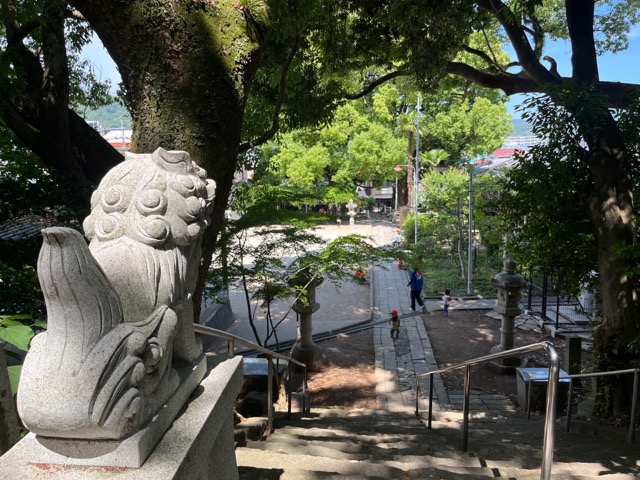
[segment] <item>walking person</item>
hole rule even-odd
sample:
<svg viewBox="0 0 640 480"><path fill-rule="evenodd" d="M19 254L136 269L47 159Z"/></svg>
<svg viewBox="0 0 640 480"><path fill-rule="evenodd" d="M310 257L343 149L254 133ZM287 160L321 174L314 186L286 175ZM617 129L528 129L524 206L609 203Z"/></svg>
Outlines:
<svg viewBox="0 0 640 480"><path fill-rule="evenodd" d="M423 313L427 313L427 308L423 301L421 297L423 286L423 275L415 265L409 275L409 282L406 286L410 286L411 310L416 311L416 301L420 306Z"/></svg>
<svg viewBox="0 0 640 480"><path fill-rule="evenodd" d="M448 316L449 307L451 300L452 302L452 298L450 295L450 290L446 289L442 298L444 304L443 309L444 316Z"/></svg>
<svg viewBox="0 0 640 480"><path fill-rule="evenodd" d="M398 310L393 309L395 310L391 310L390 315L389 321L390 327L390 332L391 338L394 338L394 333L397 340L399 333L400 319L398 314Z"/></svg>

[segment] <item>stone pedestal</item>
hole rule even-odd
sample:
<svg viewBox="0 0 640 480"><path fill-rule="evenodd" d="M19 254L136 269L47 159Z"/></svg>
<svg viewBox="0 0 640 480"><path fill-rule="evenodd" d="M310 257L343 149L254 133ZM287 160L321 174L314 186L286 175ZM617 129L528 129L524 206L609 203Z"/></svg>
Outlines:
<svg viewBox="0 0 640 480"><path fill-rule="evenodd" d="M295 347L293 351L293 358L303 363L309 367L313 365L318 347L313 341L312 314L321 307L315 300L315 287L311 287L309 293L309 298L310 304L305 306L298 304L294 305L294 309L300 316L300 322L299 327L300 341Z"/></svg>
<svg viewBox="0 0 640 480"><path fill-rule="evenodd" d="M298 301L293 305L293 310L300 315L299 324L299 332L300 340L293 350L293 358L303 363L308 367L312 366L315 361L318 348L313 341L312 314L320 308L320 304L316 302L316 287L322 283L322 278L313 281L307 284L305 298Z"/></svg>
<svg viewBox="0 0 640 480"><path fill-rule="evenodd" d="M47 451L33 434L29 434L8 452L0 458L0 477L4 480L30 480L34 479L63 480L98 480L113 476L124 480L169 479L190 480L201 478L214 478L234 480L239 478L235 458L233 434L233 405L243 383L242 357L236 357L222 363L210 370L191 396L183 411L175 420L141 468L108 467L87 461L96 453L89 449L75 452L76 457L85 456L85 465L71 465L63 455L51 452L48 458L40 455ZM39 455L36 461L34 455Z"/></svg>
<svg viewBox="0 0 640 480"><path fill-rule="evenodd" d="M522 312L519 307L520 295L520 290L525 286L525 282L522 276L515 274L516 263L512 260L508 259L504 261L504 271L493 277L491 281L492 285L497 288L497 301L494 310L502 316L501 330L501 340L500 344L495 346L491 349L491 353L497 353L507 351L514 348L514 335L515 317ZM491 367L504 374L514 374L517 367L522 367L526 366L526 360L519 357L508 357L501 360L490 363Z"/></svg>
<svg viewBox="0 0 640 480"><path fill-rule="evenodd" d="M350 228L355 228L355 220L357 204L351 199L347 206L348 211L347 214L350 218L349 225L350 223Z"/></svg>

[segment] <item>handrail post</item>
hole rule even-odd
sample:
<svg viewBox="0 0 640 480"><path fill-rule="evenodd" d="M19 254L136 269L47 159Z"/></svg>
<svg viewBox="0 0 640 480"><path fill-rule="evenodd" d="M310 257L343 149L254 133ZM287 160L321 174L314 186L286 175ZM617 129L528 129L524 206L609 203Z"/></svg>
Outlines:
<svg viewBox="0 0 640 480"><path fill-rule="evenodd" d="M573 380L571 377L569 380L569 385L567 403L567 409L566 432L570 432L571 415L572 405L573 384Z"/></svg>
<svg viewBox="0 0 640 480"><path fill-rule="evenodd" d="M419 418L419 400L421 393L421 389L419 383L419 379L420 378L416 377L416 387L415 408L415 416Z"/></svg>
<svg viewBox="0 0 640 480"><path fill-rule="evenodd" d="M553 463L554 435L556 414L557 398L557 391L559 379L559 364L557 352L551 342L545 342L550 358L546 403L546 407L544 425L544 431L543 450L541 472L541 480L549 480L551 477L551 471Z"/></svg>
<svg viewBox="0 0 640 480"><path fill-rule="evenodd" d="M273 421L273 363L272 361L274 359L270 356L268 356L268 382L267 393L268 397L267 401L268 429L269 435L272 431Z"/></svg>
<svg viewBox="0 0 640 480"><path fill-rule="evenodd" d="M302 386L303 392L302 409L303 413L308 411L307 410L307 392L306 394L307 388L307 373L306 366L304 366L303 369L303 384Z"/></svg>
<svg viewBox="0 0 640 480"><path fill-rule="evenodd" d="M228 358L233 358L235 355L235 344L234 339L228 339L227 344L227 354Z"/></svg>
<svg viewBox="0 0 640 480"><path fill-rule="evenodd" d="M463 409L463 446L462 451L467 453L468 449L468 438L469 416L469 404L470 382L470 365L466 365L465 369L464 380L464 386Z"/></svg>
<svg viewBox="0 0 640 480"><path fill-rule="evenodd" d="M287 393L288 401L288 409L287 418L291 420L292 402L292 389L293 381L292 383L293 369L293 364L290 362L288 362L288 395Z"/></svg>
<svg viewBox="0 0 640 480"><path fill-rule="evenodd" d="M532 382L531 378L528 378L526 383L527 399L527 407L526 411L527 415L527 420L530 420L531 404L531 398L532 392L531 385L532 387Z"/></svg>
<svg viewBox="0 0 640 480"><path fill-rule="evenodd" d="M640 369L635 369L634 376L634 381L632 398L632 402L630 422L630 426L629 443L631 444L635 443L635 423L637 415L637 411L639 383L639 377Z"/></svg>
<svg viewBox="0 0 640 480"><path fill-rule="evenodd" d="M432 421L433 401L434 379L434 375L430 373L429 377L430 381L429 388L429 395L428 418L428 429L431 430L432 428Z"/></svg>

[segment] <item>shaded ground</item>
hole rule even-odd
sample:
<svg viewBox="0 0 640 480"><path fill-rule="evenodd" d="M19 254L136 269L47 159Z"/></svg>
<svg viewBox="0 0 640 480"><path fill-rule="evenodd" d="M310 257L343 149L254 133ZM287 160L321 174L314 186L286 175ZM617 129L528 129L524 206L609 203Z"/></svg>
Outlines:
<svg viewBox="0 0 640 480"><path fill-rule="evenodd" d="M341 406L357 408L375 408L375 357L373 346L372 329L355 334L342 335L334 339L318 343L322 351L322 358L315 370L309 373L308 390L312 406ZM486 316L484 311L453 311L445 318L440 311L423 317L439 366L443 367L488 354L493 346L500 343L500 321ZM507 395L517 405L517 388L515 375L502 375L485 366L472 369L470 388L490 393ZM516 347L551 339L546 333L516 331L514 341ZM447 391L461 391L463 386L463 370L457 370L443 377ZM546 353L541 351L529 356L529 366L548 366ZM564 358L564 340L553 339L561 360L561 365Z"/></svg>
<svg viewBox="0 0 640 480"><path fill-rule="evenodd" d="M486 316L484 311L452 311L447 318L439 312L424 317L426 329L432 344L439 367L449 366L463 361L489 354L492 347L500 343L500 331L501 321ZM488 393L505 395L517 405L517 387L515 375L503 375L487 366L473 367L471 373L471 388ZM548 340L553 340L561 360L564 360L564 341L560 339L552 339L547 334L539 331L525 332L516 330L514 336L514 346L518 347ZM449 391L459 391L463 389L463 369L443 375L445 386ZM539 353L528 354L528 367L536 367L549 366L546 352L542 349Z"/></svg>
<svg viewBox="0 0 640 480"><path fill-rule="evenodd" d="M369 329L358 333L350 334L343 334L333 339L319 343L321 354L321 359L317 364L315 369L309 373L308 390L311 405L318 406L339 406L357 408L375 408L376 401L375 390L375 356L373 346L373 330Z"/></svg>

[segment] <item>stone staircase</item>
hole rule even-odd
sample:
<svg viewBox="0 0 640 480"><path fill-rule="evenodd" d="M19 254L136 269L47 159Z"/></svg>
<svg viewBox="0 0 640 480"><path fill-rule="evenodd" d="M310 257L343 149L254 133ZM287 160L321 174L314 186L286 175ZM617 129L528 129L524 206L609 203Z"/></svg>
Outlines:
<svg viewBox="0 0 640 480"><path fill-rule="evenodd" d="M340 479L353 480L382 478L389 479L466 479L503 478L530 480L540 479L542 435L542 417L534 416L529 421L524 414L512 412L506 415L485 412L472 414L469 431L468 452L461 452L462 436L460 412L439 413L430 430L416 417L410 414L369 409L314 408L311 413L295 413L290 421L283 416L276 419L274 433L261 440L241 440L235 450L241 480L311 480ZM585 480L599 478L614 480L640 478L640 445L626 445L624 433L596 430L591 425L579 433L565 433L561 423L556 428L555 453L552 478ZM578 421L572 425L580 429Z"/></svg>

